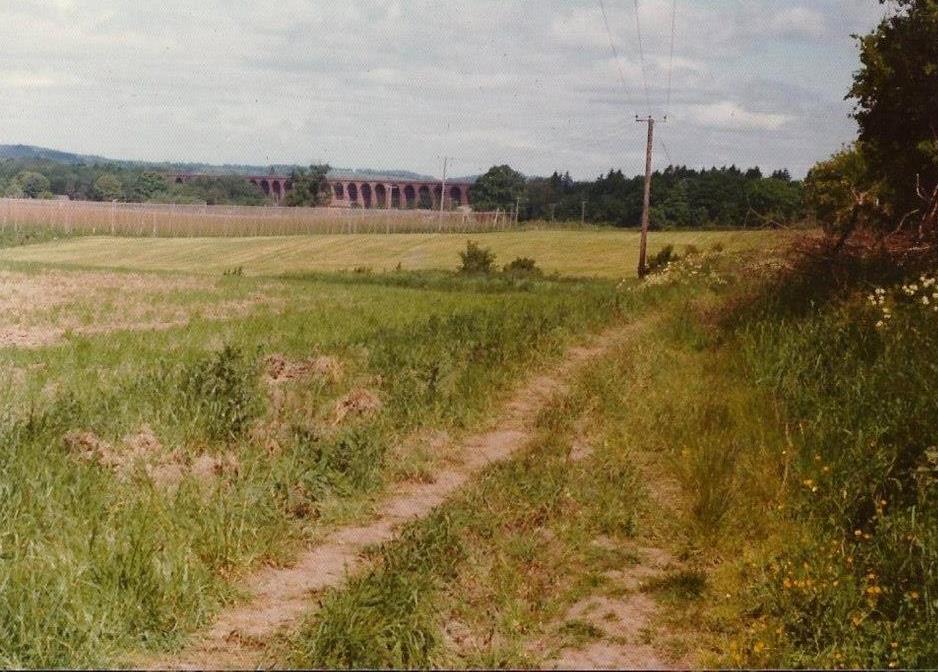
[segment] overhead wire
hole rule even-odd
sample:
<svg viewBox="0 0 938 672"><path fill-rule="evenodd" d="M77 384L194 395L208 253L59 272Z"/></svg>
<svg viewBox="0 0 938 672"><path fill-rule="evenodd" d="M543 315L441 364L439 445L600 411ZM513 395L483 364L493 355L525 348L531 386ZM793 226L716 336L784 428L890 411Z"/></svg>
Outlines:
<svg viewBox="0 0 938 672"><path fill-rule="evenodd" d="M677 4L677 0L672 0L671 30L669 56L666 101L665 112L666 116L670 110L672 87L673 66L675 46L676 24Z"/></svg>
<svg viewBox="0 0 938 672"><path fill-rule="evenodd" d="M649 115L651 114L651 109L650 96L648 84L647 69L644 52L643 40L641 26L639 0L634 0L636 29L638 41L637 41L639 53L644 91Z"/></svg>
<svg viewBox="0 0 938 672"><path fill-rule="evenodd" d="M636 29L645 100L649 116L652 112L650 90L648 85L647 66L644 53L644 45L641 27L639 0L634 0ZM628 86L626 82L619 52L616 46L605 5L604 0L598 0L599 5L610 48L616 64L619 81L624 91L628 92ZM674 56L676 25L677 0L672 0L671 33L667 84L666 107L666 114L670 107L672 87L673 60ZM660 135L655 138L667 157L670 166L674 164L668 147Z"/></svg>
<svg viewBox="0 0 938 672"><path fill-rule="evenodd" d="M604 4L604 0L598 0L608 39L610 48L614 58L620 82L624 90L628 90L618 50L615 44Z"/></svg>

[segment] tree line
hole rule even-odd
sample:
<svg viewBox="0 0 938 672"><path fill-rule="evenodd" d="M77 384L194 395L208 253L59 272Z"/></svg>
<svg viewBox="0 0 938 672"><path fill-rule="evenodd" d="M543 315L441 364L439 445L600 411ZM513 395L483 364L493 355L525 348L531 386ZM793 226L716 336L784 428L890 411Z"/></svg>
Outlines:
<svg viewBox="0 0 938 672"><path fill-rule="evenodd" d="M263 205L269 203L269 199L259 187L250 183L240 176L207 176L194 178L182 184L172 183L164 173L140 167L129 167L116 163L74 164L44 159L0 159L0 195L13 198L51 198L63 196L76 200L225 205Z"/></svg>
<svg viewBox="0 0 938 672"><path fill-rule="evenodd" d="M760 227L786 225L804 218L801 181L792 180L787 170L777 171L766 177L758 167L742 170L734 166L698 170L682 166L670 166L652 175L652 205L649 222L655 228ZM619 170L613 170L593 181L574 181L568 173L528 178L507 166L495 166L477 180L471 195L474 209L518 211L519 220L583 221L589 223L630 227L639 225L642 209L644 176L627 177Z"/></svg>

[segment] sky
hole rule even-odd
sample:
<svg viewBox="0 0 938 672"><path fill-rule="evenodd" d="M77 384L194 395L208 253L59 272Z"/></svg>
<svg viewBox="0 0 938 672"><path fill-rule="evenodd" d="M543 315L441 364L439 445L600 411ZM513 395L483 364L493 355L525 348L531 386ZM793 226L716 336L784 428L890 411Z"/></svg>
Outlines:
<svg viewBox="0 0 938 672"><path fill-rule="evenodd" d="M859 61L853 33L868 33L884 15L878 0L675 0L639 0L637 16L634 0L604 0L609 32L598 0L277 0L270 2L175 0L18 0L0 9L0 143L22 143L124 159L260 164L327 163L340 168L402 169L440 176L443 156L451 157L449 175L473 175L504 162L530 176L568 170L576 179L591 179L613 168L635 175L643 170L645 131L635 115L668 116L656 129L655 165L787 167L797 177L857 135L846 94ZM676 5L674 51L671 57L672 10Z"/></svg>

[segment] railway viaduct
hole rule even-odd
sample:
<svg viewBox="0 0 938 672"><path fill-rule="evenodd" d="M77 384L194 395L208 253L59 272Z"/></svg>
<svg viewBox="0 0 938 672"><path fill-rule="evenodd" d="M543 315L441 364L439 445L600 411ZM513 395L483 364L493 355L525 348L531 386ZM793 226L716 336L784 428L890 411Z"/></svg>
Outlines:
<svg viewBox="0 0 938 672"><path fill-rule="evenodd" d="M444 196L441 182L432 180L403 180L399 178L376 178L363 179L348 177L328 177L327 182L332 193L332 207L400 209L422 208L427 209L438 209ZM244 179L258 186L277 203L281 203L292 188L291 178L284 176L255 176L247 175ZM470 181L447 182L443 208L450 209L470 205ZM170 176L171 181L181 184L206 175L191 173L177 173Z"/></svg>

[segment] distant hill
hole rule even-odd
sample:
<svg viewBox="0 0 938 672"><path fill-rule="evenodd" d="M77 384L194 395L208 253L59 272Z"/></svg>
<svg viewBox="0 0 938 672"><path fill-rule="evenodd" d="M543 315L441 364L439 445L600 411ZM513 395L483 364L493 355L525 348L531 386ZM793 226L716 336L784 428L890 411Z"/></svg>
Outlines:
<svg viewBox="0 0 938 672"><path fill-rule="evenodd" d="M110 162L109 160L98 156L82 155L51 149L26 145L0 145L0 159L46 160L74 165L79 164Z"/></svg>
<svg viewBox="0 0 938 672"><path fill-rule="evenodd" d="M286 164L268 165L233 164L214 164L191 162L154 162L112 159L95 155L84 155L35 146L15 144L17 145L0 145L0 159L48 161L71 165L110 164L133 168L147 168L160 171L200 173L210 175L288 175L297 165ZM404 170L386 170L334 168L330 173L331 177L370 179L382 177L405 180L431 180L435 177Z"/></svg>

